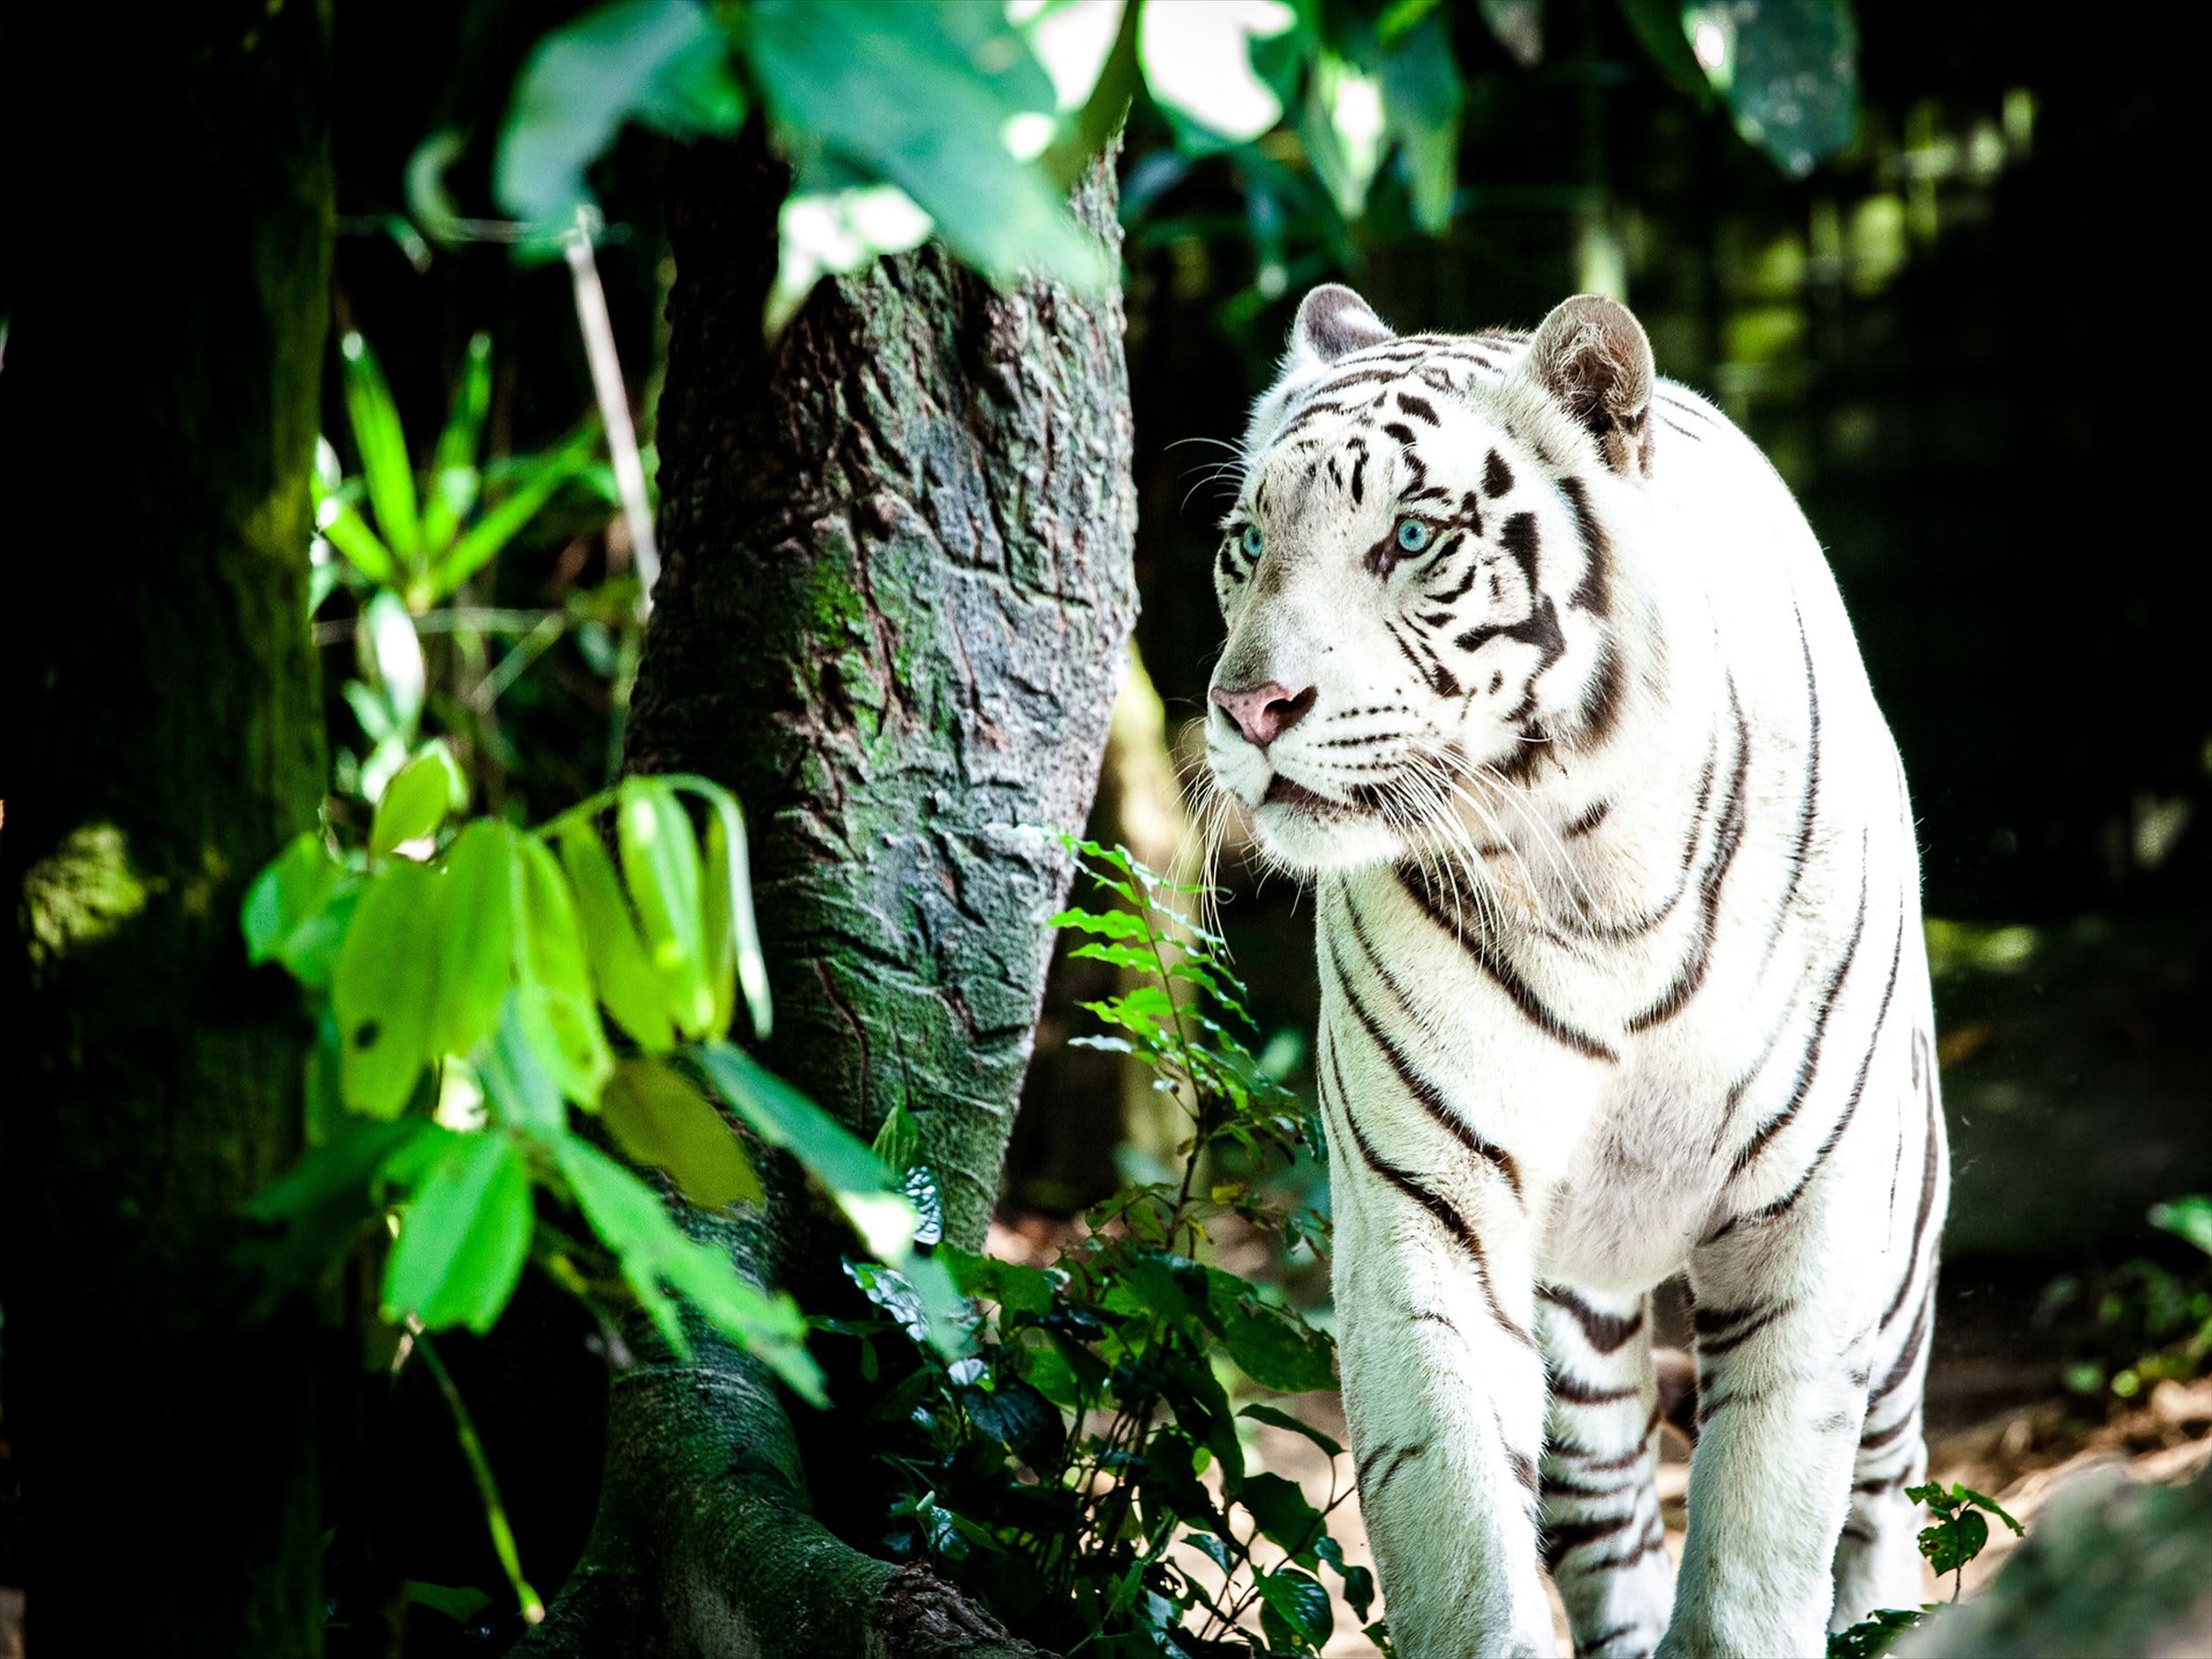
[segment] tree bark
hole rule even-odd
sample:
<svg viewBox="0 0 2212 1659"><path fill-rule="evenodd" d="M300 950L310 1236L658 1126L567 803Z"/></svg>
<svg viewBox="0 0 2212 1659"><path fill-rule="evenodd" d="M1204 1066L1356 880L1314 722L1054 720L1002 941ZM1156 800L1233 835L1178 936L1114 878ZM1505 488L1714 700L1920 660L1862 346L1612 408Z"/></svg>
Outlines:
<svg viewBox="0 0 2212 1659"><path fill-rule="evenodd" d="M322 1616L310 1329L299 1317L246 1329L235 1258L237 1205L296 1153L304 1033L278 977L249 975L236 919L245 883L289 837L315 823L324 782L319 703L305 611L310 472L328 298L332 202L327 138L327 17L318 5L253 1L105 20L100 41L12 39L5 53L10 154L18 164L0 424L13 526L0 703L0 872L10 914L0 954L0 1298L5 1312L5 1422L23 1480L30 1652L295 1657L320 1652ZM50 127L53 78L96 62L101 136L127 151L127 167L70 166L78 142Z"/></svg>
<svg viewBox="0 0 2212 1659"><path fill-rule="evenodd" d="M782 170L756 146L718 146L687 156L675 184L670 363L660 416L662 575L627 740L633 770L700 772L732 786L752 815L757 897L777 1012L764 1060L865 1137L899 1104L913 1112L942 1187L947 1237L979 1248L991 1210L1044 983L1050 913L1064 902L1071 871L1058 847L1023 826L1079 828L1089 806L1134 609L1130 426L1118 295L1087 300L1041 280L1002 294L931 247L819 288L779 343L763 342L760 317L775 265ZM739 1355L703 1346L689 1364L660 1354L615 1378L601 1515L583 1564L527 1651L584 1655L1012 1655L1030 1651L920 1567L894 1568L840 1540L833 1496L868 1481L849 1417L788 1412L769 1383ZM846 1239L788 1168L770 1167L770 1202L758 1223L692 1215L760 1278L819 1308L836 1295ZM1113 172L1101 162L1076 193L1076 211L1119 266Z"/></svg>

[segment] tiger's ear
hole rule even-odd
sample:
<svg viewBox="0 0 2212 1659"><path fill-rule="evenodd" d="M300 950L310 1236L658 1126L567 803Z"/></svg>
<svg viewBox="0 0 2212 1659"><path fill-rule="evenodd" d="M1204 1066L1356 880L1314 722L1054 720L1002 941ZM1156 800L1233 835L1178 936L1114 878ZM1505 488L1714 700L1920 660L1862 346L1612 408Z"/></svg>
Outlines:
<svg viewBox="0 0 2212 1659"><path fill-rule="evenodd" d="M1649 473L1652 453L1650 407L1655 384L1655 362L1647 334L1629 309L1609 298L1586 294L1564 301L1550 312L1534 335L1523 369L1597 439L1601 453L1612 472L1624 475Z"/></svg>
<svg viewBox="0 0 2212 1659"><path fill-rule="evenodd" d="M1356 293L1342 285L1325 284L1310 291L1299 306L1291 335L1290 356L1293 365L1325 365L1355 350L1378 344L1396 336Z"/></svg>

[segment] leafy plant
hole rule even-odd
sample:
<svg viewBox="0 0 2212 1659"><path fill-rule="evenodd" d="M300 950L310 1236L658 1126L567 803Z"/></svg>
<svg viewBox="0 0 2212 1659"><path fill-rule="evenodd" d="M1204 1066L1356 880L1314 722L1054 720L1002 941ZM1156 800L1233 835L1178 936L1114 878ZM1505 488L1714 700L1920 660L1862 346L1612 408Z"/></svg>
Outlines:
<svg viewBox="0 0 2212 1659"><path fill-rule="evenodd" d="M2199 1194L2153 1206L2147 1217L2150 1225L2181 1240L2205 1258L2178 1269L2146 1256L2131 1260L2101 1276L2064 1275L2047 1288L2037 1317L2044 1324L2056 1323L2071 1309L2086 1307L2091 1317L2076 1323L2068 1336L2072 1353L2063 1372L2068 1387L2078 1395L2119 1402L2133 1401L2161 1380L2188 1381L2204 1375L2212 1364L2212 1196Z"/></svg>
<svg viewBox="0 0 2212 1659"><path fill-rule="evenodd" d="M318 535L310 613L318 611L341 586L357 599L356 649L361 673L342 690L371 748L342 770L340 780L371 803L419 743L434 687L425 652L424 635L450 635L457 653L477 670L463 701L488 705L563 629L560 612L528 613L518 618L436 607L452 598L542 514L566 484L592 479L600 446L596 426L588 424L552 451L488 466L482 451L491 381L491 342L480 333L469 343L445 423L420 472L395 402L374 353L357 332L341 341L348 424L362 471L348 478L334 445L319 440L311 480ZM518 636L496 671L484 671L484 637L494 631Z"/></svg>
<svg viewBox="0 0 2212 1659"><path fill-rule="evenodd" d="M668 1347L684 1354L700 1327L750 1349L801 1397L821 1404L824 1388L797 1306L743 1279L726 1255L689 1235L653 1185L602 1148L606 1140L707 1209L759 1197L757 1177L725 1109L764 1144L789 1151L827 1190L867 1246L939 1307L952 1305L942 1266L911 1256L920 1218L869 1147L725 1039L738 1010L764 1035L771 1020L765 978L752 916L742 818L728 793L699 777L630 778L529 832L492 818L448 824L466 789L451 757L434 742L412 757L381 794L364 848L336 852L317 833L300 836L250 887L241 918L251 961L278 964L298 982L318 1034L306 1069L310 1153L252 1203L273 1289L312 1276L365 1244L381 1256L381 1317L421 1353L454 1407L466 1452L474 1436L429 1338L449 1328L490 1329L530 1262L593 1309L611 1333L623 1310L641 1308ZM491 1526L526 1615L536 1600L520 1576L488 1466L471 1452ZM614 820L612 856L596 825L603 813Z"/></svg>
<svg viewBox="0 0 2212 1659"><path fill-rule="evenodd" d="M1953 1578L1952 1601L1959 1600L1964 1567L1982 1553L1989 1539L1989 1517L1996 1517L2018 1536L2024 1536L2024 1527L1993 1498L1960 1484L1931 1483L1905 1488L1905 1496L1928 1509L1932 1522L1916 1535L1919 1550L1938 1575L1950 1574ZM1831 1633L1827 1647L1828 1659L1877 1659L1908 1631L1918 1628L1935 1604L1918 1609L1881 1609L1843 1631Z"/></svg>
<svg viewBox="0 0 2212 1659"><path fill-rule="evenodd" d="M1198 165L1225 162L1247 211L1172 223L1176 234L1228 234L1255 245L1259 303L1283 294L1293 275L1357 262L1347 227L1367 213L1379 182L1397 180L1391 214L1428 234L1446 229L1456 211L1459 127L1470 100L1453 47L1453 10L1434 0L1347 4L1343 0L1128 0L1115 30L1096 28L1097 12L1049 0L758 0L718 8L694 0L612 0L545 36L520 73L499 140L493 185L502 206L543 241L568 227L589 196L587 171L632 121L678 139L733 134L758 111L794 172L780 221L784 259L769 319L780 326L824 272L851 272L935 233L961 259L1002 281L1031 268L1087 287L1108 274L1064 208L1066 188L1128 114L1165 141L1142 157L1124 198L1133 222ZM1809 0L1751 10L1674 0L1620 0L1624 18L1655 68L1702 107L1724 107L1741 136L1796 177L1851 142L1858 118L1855 29L1847 0ZM1483 0L1479 24L1525 71L1545 58L1543 12L1532 0ZM430 182L463 145L449 132L423 146ZM433 188L416 192L426 228L454 217Z"/></svg>
<svg viewBox="0 0 2212 1659"><path fill-rule="evenodd" d="M1375 1590L1370 1572L1345 1560L1329 1518L1353 1494L1348 1480L1317 1506L1289 1479L1248 1465L1240 1432L1259 1422L1302 1435L1333 1460L1342 1448L1263 1397L1239 1406L1233 1393L1270 1395L1333 1388L1333 1344L1274 1292L1202 1259L1226 1217L1292 1241L1313 1238L1320 1223L1270 1201L1264 1183L1311 1133L1294 1099L1238 1034L1253 1030L1225 943L1176 906L1197 892L1162 879L1120 849L1063 838L1104 905L1065 910L1053 923L1084 937L1075 952L1127 970L1130 988L1086 1005L1105 1029L1079 1041L1132 1056L1187 1113L1191 1132L1172 1179L1132 1185L1089 1215L1087 1233L1048 1267L1013 1263L939 1246L962 1292L978 1302L973 1347L952 1358L923 1344L931 1323L899 1273L849 1262L876 1316L832 1326L860 1344L862 1373L884 1385L873 1410L895 1495L883 1519L886 1546L972 1589L1018 1627L1073 1655L1317 1654L1337 1619L1324 1570L1356 1620L1368 1617ZM913 1119L901 1111L884 1125L875 1149L915 1187L930 1187Z"/></svg>

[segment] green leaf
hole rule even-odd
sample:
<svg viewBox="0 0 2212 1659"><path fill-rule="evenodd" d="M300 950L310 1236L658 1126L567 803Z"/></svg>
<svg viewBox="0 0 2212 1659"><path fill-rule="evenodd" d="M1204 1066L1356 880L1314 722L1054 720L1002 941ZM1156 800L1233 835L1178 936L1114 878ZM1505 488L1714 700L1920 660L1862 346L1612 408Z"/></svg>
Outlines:
<svg viewBox="0 0 2212 1659"><path fill-rule="evenodd" d="M590 981L576 916L560 864L539 841L520 838L516 862L516 1011L527 1038L565 1098L588 1110L595 1107L613 1064Z"/></svg>
<svg viewBox="0 0 2212 1659"><path fill-rule="evenodd" d="M432 835L450 811L466 803L466 783L443 740L431 740L390 780L377 803L369 839L369 852L372 859L388 859L398 846Z"/></svg>
<svg viewBox="0 0 2212 1659"><path fill-rule="evenodd" d="M432 1329L459 1324L479 1333L488 1331L508 1302L527 1257L532 1229L529 1171L513 1141L500 1132L451 1136L415 1184L388 1264L383 1294L386 1317L395 1321L410 1314Z"/></svg>
<svg viewBox="0 0 2212 1659"><path fill-rule="evenodd" d="M649 960L633 912L597 832L586 821L571 818L558 831L559 856L572 888L596 993L625 1032L649 1053L665 1053L675 1042L663 982Z"/></svg>
<svg viewBox="0 0 2212 1659"><path fill-rule="evenodd" d="M1056 929L1070 929L1117 940L1142 940L1148 936L1144 921L1133 913L1121 910L1094 912L1079 909L1070 909L1059 912L1049 919L1048 926Z"/></svg>
<svg viewBox="0 0 2212 1659"><path fill-rule="evenodd" d="M1479 12L1493 37L1523 69L1534 67L1543 60L1544 44L1541 0L1479 0Z"/></svg>
<svg viewBox="0 0 2212 1659"><path fill-rule="evenodd" d="M1855 136L1859 111L1856 26L1848 0L1768 0L1748 10L1721 4L1681 4L1676 23L1697 65L1729 108L1739 134L1793 178L1805 178L1819 162L1846 148Z"/></svg>
<svg viewBox="0 0 2212 1659"><path fill-rule="evenodd" d="M428 569L425 603L451 593L495 556L535 518L555 492L583 470L598 441L594 428L571 440L565 446L523 463L510 490L453 541Z"/></svg>
<svg viewBox="0 0 2212 1659"><path fill-rule="evenodd" d="M340 342L347 406L370 500L382 539L403 564L412 566L421 551L414 479L403 433L395 403L373 351L358 332L349 332Z"/></svg>
<svg viewBox="0 0 2212 1659"><path fill-rule="evenodd" d="M526 1013L523 997L518 991L505 997L495 1030L477 1057L476 1073L500 1122L512 1127L537 1130L561 1128L565 1124L562 1094L552 1075L558 1067L558 1057L549 1054L541 1027L534 1025Z"/></svg>
<svg viewBox="0 0 2212 1659"><path fill-rule="evenodd" d="M318 516L319 533L334 546L370 581L388 588L403 580L394 557L352 505L337 503Z"/></svg>
<svg viewBox="0 0 2212 1659"><path fill-rule="evenodd" d="M1621 11L1661 76L1701 109L1709 109L1714 102L1714 92L1683 28L1683 8L1679 0L1621 0Z"/></svg>
<svg viewBox="0 0 2212 1659"><path fill-rule="evenodd" d="M642 926L652 964L662 979L664 999L680 1030L693 1039L720 1035L714 1025L715 1006L704 952L699 858L690 823L673 791L659 780L632 776L622 782L618 799L618 841L623 872Z"/></svg>
<svg viewBox="0 0 2212 1659"><path fill-rule="evenodd" d="M384 1210L377 1185L388 1162L409 1142L425 1133L442 1133L422 1118L387 1122L343 1121L323 1144L311 1148L292 1170L256 1194L245 1208L253 1221L280 1231L279 1237L250 1245L250 1253L276 1290L313 1278L353 1248L367 1223Z"/></svg>
<svg viewBox="0 0 2212 1659"><path fill-rule="evenodd" d="M710 816L703 925L716 1002L716 1032L726 1034L733 1010L731 979L744 997L755 1038L764 1040L772 1033L772 1014L764 960L758 934L749 877L748 841L742 814L733 795L703 777L673 774L665 780L671 787L695 795L707 806Z"/></svg>
<svg viewBox="0 0 2212 1659"><path fill-rule="evenodd" d="M902 1102L895 1103L874 1138L872 1149L887 1171L904 1171L920 1160L921 1143L918 1123Z"/></svg>
<svg viewBox="0 0 2212 1659"><path fill-rule="evenodd" d="M618 1063L601 1094L600 1114L618 1145L633 1161L666 1170L691 1202L718 1210L738 1201L758 1202L763 1191L736 1133L687 1078L662 1061L631 1058Z"/></svg>
<svg viewBox="0 0 2212 1659"><path fill-rule="evenodd" d="M2154 1205L2147 1215L2150 1225L2173 1234L2208 1255L2212 1255L2212 1196L2195 1194Z"/></svg>
<svg viewBox="0 0 2212 1659"><path fill-rule="evenodd" d="M1294 1556L1310 1549L1325 1530L1322 1517L1294 1482L1263 1471L1247 1476L1240 1501L1264 1533Z"/></svg>
<svg viewBox="0 0 2212 1659"><path fill-rule="evenodd" d="M1379 72L1387 128L1402 143L1414 219L1421 229L1436 235L1449 227L1456 178L1458 146L1463 94L1460 75L1451 55L1446 22L1440 14L1425 19L1406 35L1398 49L1383 57ZM1535 18L1534 0L1512 0L1512 9ZM1537 50L1540 54L1540 25L1531 23L1536 31ZM1486 0L1486 17L1499 0Z"/></svg>
<svg viewBox="0 0 2212 1659"><path fill-rule="evenodd" d="M495 162L494 193L504 210L526 222L565 227L577 206L591 200L584 170L609 147L624 121L634 119L675 137L734 132L745 118L746 101L730 70L727 44L710 10L693 0L617 0L546 35L518 77Z"/></svg>
<svg viewBox="0 0 2212 1659"><path fill-rule="evenodd" d="M1333 1627L1333 1614L1325 1587L1308 1573L1287 1568L1260 1576L1256 1584L1263 1603L1262 1623L1270 1640L1280 1647L1310 1651L1326 1643Z"/></svg>
<svg viewBox="0 0 2212 1659"><path fill-rule="evenodd" d="M327 986L359 893L359 882L330 856L317 832L303 832L256 877L242 905L241 924L251 964L277 961L305 987L319 991Z"/></svg>
<svg viewBox="0 0 2212 1659"><path fill-rule="evenodd" d="M1208 1317L1222 1332L1223 1344L1233 1360L1253 1381L1275 1393L1299 1393L1334 1387L1333 1346L1327 1335L1305 1325L1292 1312L1264 1308L1251 1302L1251 1287L1220 1269L1207 1268Z"/></svg>
<svg viewBox="0 0 2212 1659"><path fill-rule="evenodd" d="M1263 9L1217 5L1148 6L1139 19L1137 51L1148 91L1171 124L1179 150L1200 156L1256 140L1279 121L1284 109L1277 78L1256 73L1256 43L1290 35L1302 44L1308 32L1299 27L1296 8L1280 7L1281 21L1271 28Z"/></svg>
<svg viewBox="0 0 2212 1659"><path fill-rule="evenodd" d="M1310 1441L1326 1455L1332 1457L1340 1455L1344 1449L1341 1445L1319 1430L1286 1412L1263 1403L1256 1403L1244 1407L1238 1415L1243 1417L1267 1424L1298 1434Z"/></svg>
<svg viewBox="0 0 2212 1659"><path fill-rule="evenodd" d="M1918 1536L1922 1552L1939 1577L1957 1571L1978 1556L1988 1540L1987 1522L1978 1510L1969 1508L1922 1531Z"/></svg>
<svg viewBox="0 0 2212 1659"><path fill-rule="evenodd" d="M805 1096L726 1042L714 1041L703 1045L699 1057L711 1084L755 1133L769 1145L789 1151L832 1194L872 1251L888 1261L902 1259L911 1246L918 1218L910 1203L895 1190L892 1178L869 1147Z"/></svg>
<svg viewBox="0 0 2212 1659"><path fill-rule="evenodd" d="M939 234L961 258L1002 283L1038 267L1078 288L1094 288L1107 274L1101 250L1077 227L1064 200L1041 166L1016 159L1001 136L1014 116L1053 116L1052 84L1023 35L1004 19L1002 8L948 0L758 0L749 10L749 55L787 151L820 158L857 177L895 184L935 221Z"/></svg>
<svg viewBox="0 0 2212 1659"><path fill-rule="evenodd" d="M817 1405L826 1403L820 1374L803 1348L805 1320L788 1296L767 1294L739 1277L728 1256L684 1236L671 1218L657 1194L636 1176L575 1135L562 1135L554 1144L557 1161L580 1208L600 1240L615 1254L626 1280L670 1348L687 1356L690 1345L671 1294L687 1302L709 1324L764 1360L802 1397Z"/></svg>
<svg viewBox="0 0 2212 1659"><path fill-rule="evenodd" d="M442 862L446 890L435 945L437 999L432 1016L430 1040L434 1052L465 1056L497 1024L510 986L514 926L515 832L502 821L481 818L465 826L447 851ZM409 775L403 771L385 797L388 802Z"/></svg>
<svg viewBox="0 0 2212 1659"><path fill-rule="evenodd" d="M428 497L422 510L422 537L426 550L433 556L442 553L475 502L480 480L479 467L482 430L488 407L491 380L491 338L480 332L471 338L447 420L434 451Z"/></svg>
<svg viewBox="0 0 2212 1659"><path fill-rule="evenodd" d="M331 978L332 1006L342 1035L341 1084L346 1107L373 1117L390 1118L403 1110L430 1054L429 1036L437 989L434 974L423 971L427 944L435 935L444 887L440 879L420 865L401 860L386 867L365 883Z"/></svg>
<svg viewBox="0 0 2212 1659"><path fill-rule="evenodd" d="M450 1586L419 1581L406 1581L401 1586L407 1604L426 1607L464 1624L468 1624L492 1604L492 1599L483 1592L470 1586Z"/></svg>
<svg viewBox="0 0 2212 1659"><path fill-rule="evenodd" d="M380 588L363 608L357 627L361 655L373 665L379 687L393 719L373 727L367 716L363 717L364 728L376 740L393 733L411 737L420 717L426 687L426 670L413 619L397 594Z"/></svg>

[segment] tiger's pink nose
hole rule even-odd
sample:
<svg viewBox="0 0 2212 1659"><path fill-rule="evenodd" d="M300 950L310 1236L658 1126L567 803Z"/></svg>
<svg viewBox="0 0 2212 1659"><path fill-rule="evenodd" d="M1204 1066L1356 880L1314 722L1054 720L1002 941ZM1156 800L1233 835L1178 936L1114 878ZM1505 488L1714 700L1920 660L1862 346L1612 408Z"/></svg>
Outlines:
<svg viewBox="0 0 2212 1659"><path fill-rule="evenodd" d="M1272 681L1242 690L1215 687L1210 699L1225 711L1248 741L1263 751L1309 713L1316 702L1318 688L1311 686L1294 693L1280 683Z"/></svg>

